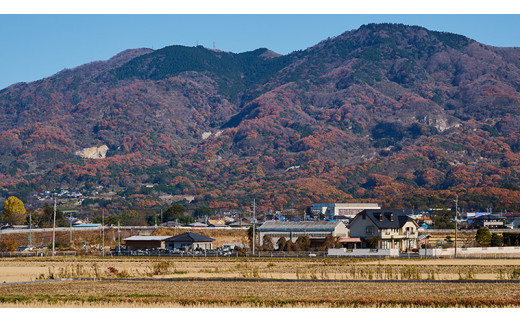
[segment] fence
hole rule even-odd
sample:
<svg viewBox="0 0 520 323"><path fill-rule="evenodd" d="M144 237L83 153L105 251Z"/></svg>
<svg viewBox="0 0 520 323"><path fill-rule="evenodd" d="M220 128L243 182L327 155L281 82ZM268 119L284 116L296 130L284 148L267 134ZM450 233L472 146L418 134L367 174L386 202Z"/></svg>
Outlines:
<svg viewBox="0 0 520 323"><path fill-rule="evenodd" d="M457 248L457 257L480 257L484 258L501 257L520 257L520 246L513 247L491 247L483 248L479 247L471 248ZM440 248L419 249L419 255L422 257L455 257L455 248L448 248L444 249Z"/></svg>
<svg viewBox="0 0 520 323"><path fill-rule="evenodd" d="M355 249L338 248L334 249L328 249L328 256L351 257L399 257L400 253L399 249Z"/></svg>
<svg viewBox="0 0 520 323"><path fill-rule="evenodd" d="M32 252L0 252L0 257L48 257L52 256L52 251L36 251ZM54 256L75 256L78 254L74 251L56 251Z"/></svg>
<svg viewBox="0 0 520 323"><path fill-rule="evenodd" d="M455 233L455 229L424 229L426 230L421 230L420 233ZM492 232L520 232L520 229L494 229L490 228L489 230ZM477 229L460 229L456 230L460 233L468 232L472 232L476 233Z"/></svg>
<svg viewBox="0 0 520 323"><path fill-rule="evenodd" d="M153 250L131 250L111 251L106 255L111 256L143 256L158 257L156 256L165 257L253 257L276 258L295 258L318 257L326 257L328 256L327 252L299 251L258 251L253 254L251 251L239 253L235 251L218 249L193 251L192 250L186 251L178 251L162 249L155 249Z"/></svg>

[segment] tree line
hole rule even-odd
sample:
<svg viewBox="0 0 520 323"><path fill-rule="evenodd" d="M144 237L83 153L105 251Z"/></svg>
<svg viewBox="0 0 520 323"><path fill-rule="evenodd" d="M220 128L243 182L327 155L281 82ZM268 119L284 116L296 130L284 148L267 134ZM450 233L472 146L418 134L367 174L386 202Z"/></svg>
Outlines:
<svg viewBox="0 0 520 323"><path fill-rule="evenodd" d="M54 212L54 206L45 203L44 207L38 210L29 211L25 209L24 203L15 196L11 196L4 202L4 209L1 213L0 223L6 223L12 225L29 225L30 220L32 226L45 227L49 227L53 226ZM134 210L126 210L119 214L98 214L92 221L98 223L104 222L105 225L134 225L138 226L143 225L153 225L156 221L160 221L159 215L154 215L144 216L140 215ZM188 215L186 207L180 204L171 204L162 214L162 222L172 221L183 225L187 225L196 221L196 216L210 216L215 213L212 209L205 207L200 207L194 210L193 215ZM71 225L64 212L57 208L56 211L56 226L61 227Z"/></svg>

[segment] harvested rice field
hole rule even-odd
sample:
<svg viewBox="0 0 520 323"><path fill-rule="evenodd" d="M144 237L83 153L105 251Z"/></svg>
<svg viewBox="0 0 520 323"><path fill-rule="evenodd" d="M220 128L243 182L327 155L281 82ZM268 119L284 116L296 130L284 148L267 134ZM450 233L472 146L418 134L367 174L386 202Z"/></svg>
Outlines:
<svg viewBox="0 0 520 323"><path fill-rule="evenodd" d="M378 259L324 258L165 258L129 257L57 257L53 258L0 258L0 283L19 282L63 278L236 278L281 279L344 280L512 280L520 280L520 259Z"/></svg>
<svg viewBox="0 0 520 323"><path fill-rule="evenodd" d="M50 258L0 259L0 306L5 307L520 307L520 259L385 259L307 258L204 258L56 257Z"/></svg>
<svg viewBox="0 0 520 323"><path fill-rule="evenodd" d="M196 281L167 282L162 281L63 281L31 284L0 286L0 305L4 307L47 307L51 306L62 307L518 307L520 303L520 284L510 283L469 283L463 284L441 283L375 283L315 282L242 282Z"/></svg>

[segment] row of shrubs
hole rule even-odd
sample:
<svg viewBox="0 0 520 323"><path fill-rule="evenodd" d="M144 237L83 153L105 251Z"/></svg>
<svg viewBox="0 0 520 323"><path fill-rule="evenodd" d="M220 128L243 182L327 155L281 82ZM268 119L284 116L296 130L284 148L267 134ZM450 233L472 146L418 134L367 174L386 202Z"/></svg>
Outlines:
<svg viewBox="0 0 520 323"><path fill-rule="evenodd" d="M501 234L495 233L491 233L488 228L479 228L476 234L476 240L479 245L485 247L489 246L493 247L510 246L520 246L520 233L516 232L504 232Z"/></svg>

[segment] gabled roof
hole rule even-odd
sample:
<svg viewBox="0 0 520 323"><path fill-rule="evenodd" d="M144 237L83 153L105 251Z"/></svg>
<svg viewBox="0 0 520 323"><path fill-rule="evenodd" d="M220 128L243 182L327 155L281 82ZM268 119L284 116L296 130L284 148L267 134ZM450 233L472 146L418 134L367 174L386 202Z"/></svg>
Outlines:
<svg viewBox="0 0 520 323"><path fill-rule="evenodd" d="M379 210L365 210L359 213L356 217L365 215L370 218L373 223L380 229L393 228L400 228L404 226L409 220L416 224L414 220L405 214L402 210L384 209Z"/></svg>
<svg viewBox="0 0 520 323"><path fill-rule="evenodd" d="M171 237L170 237L165 241L172 242L211 242L215 240L215 239L197 234L192 232L187 232Z"/></svg>
<svg viewBox="0 0 520 323"><path fill-rule="evenodd" d="M431 235L429 234L421 234L423 235L419 235L418 238L419 241L424 239L429 238L427 239L431 238Z"/></svg>
<svg viewBox="0 0 520 323"><path fill-rule="evenodd" d="M228 226L233 227L248 227L252 225L248 222L242 221L243 222L237 221L231 223L227 223Z"/></svg>
<svg viewBox="0 0 520 323"><path fill-rule="evenodd" d="M208 220L208 222L210 225L217 225L215 224L225 225L225 221L222 219L212 219Z"/></svg>
<svg viewBox="0 0 520 323"><path fill-rule="evenodd" d="M167 239L171 237L172 236L132 236L125 239L123 240L126 241L162 241Z"/></svg>
<svg viewBox="0 0 520 323"><path fill-rule="evenodd" d="M485 220L491 221L492 220L498 221L504 219L504 217L502 216L488 214L486 215L482 215L474 218L474 221Z"/></svg>
<svg viewBox="0 0 520 323"><path fill-rule="evenodd" d="M204 223L200 222L197 222L189 224L189 226L194 227L207 227L208 225Z"/></svg>

